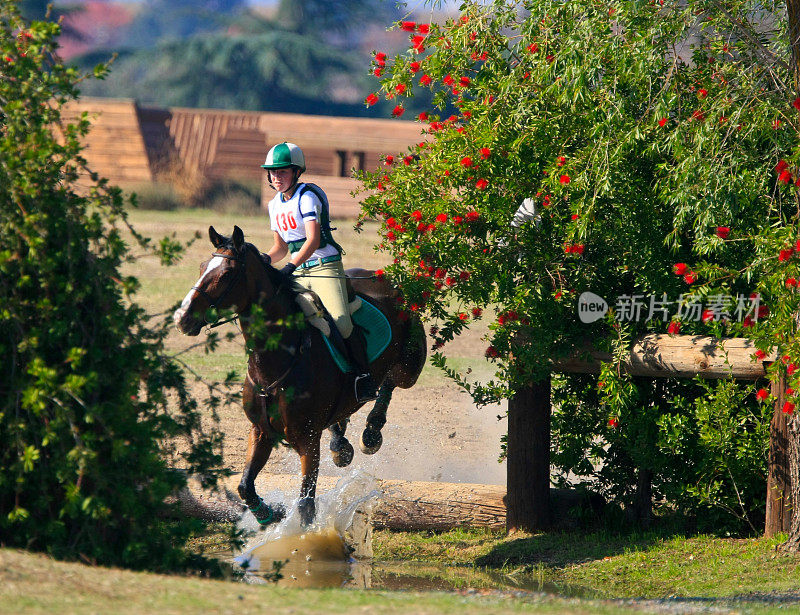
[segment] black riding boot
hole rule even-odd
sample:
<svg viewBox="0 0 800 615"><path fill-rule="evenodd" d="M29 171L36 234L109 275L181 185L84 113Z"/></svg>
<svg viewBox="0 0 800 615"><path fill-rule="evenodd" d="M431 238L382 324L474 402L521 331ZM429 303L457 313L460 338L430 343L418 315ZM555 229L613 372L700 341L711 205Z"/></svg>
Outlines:
<svg viewBox="0 0 800 615"><path fill-rule="evenodd" d="M361 330L355 327L349 337L345 339L351 360L355 367L356 373L355 384L354 382L356 402L361 403L377 399L377 387L371 375L367 358L366 340Z"/></svg>

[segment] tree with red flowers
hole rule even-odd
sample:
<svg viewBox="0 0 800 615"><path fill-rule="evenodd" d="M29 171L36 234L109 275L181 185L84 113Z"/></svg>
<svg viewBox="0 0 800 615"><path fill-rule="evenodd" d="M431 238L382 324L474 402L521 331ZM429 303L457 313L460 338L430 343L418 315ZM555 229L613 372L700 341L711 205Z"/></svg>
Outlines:
<svg viewBox="0 0 800 615"><path fill-rule="evenodd" d="M754 530L763 511L763 484L757 478L766 468L769 410L757 389L728 382L698 387L692 382L665 381L656 386L633 379L619 370L619 360L638 336L649 331L753 338L765 352L779 342L790 363L772 366L771 374L788 376L787 364L800 364L800 347L793 347L799 300L792 279L798 279L798 150L797 49L791 53L783 20L753 24L753 2L614 2L612 7L582 0L566 3L543 0L519 3L465 4L460 18L438 25L401 23L409 35L409 52L383 62L381 89L399 101L420 91L432 91L435 108L417 117L426 136L409 152L387 156L383 169L362 177L370 192L363 201L363 215L383 221L381 248L395 257L387 271L423 315L435 322L434 347L438 349L471 324L470 307L494 307L486 356L498 366L494 380L476 384L449 367L441 351L432 357L481 404L538 390L544 400L553 361L592 345L612 351L614 357L585 395L585 378L569 376L557 382L553 428L570 437L585 433L584 451L606 461L608 491L633 508L659 494L685 504L690 496L710 509L741 510L740 518ZM606 298L613 308L607 318L586 324L576 319L576 299L585 290ZM662 460L685 461L690 441L699 458L710 460L694 478L697 492L690 494L688 473L677 482ZM673 300L669 313L619 298L663 296ZM533 199L542 218L511 224L523 199ZM739 297L745 310L719 302L717 296ZM777 3L761 7L779 14L787 8ZM702 305L693 318L688 307ZM449 105L459 113L441 113Z"/></svg>

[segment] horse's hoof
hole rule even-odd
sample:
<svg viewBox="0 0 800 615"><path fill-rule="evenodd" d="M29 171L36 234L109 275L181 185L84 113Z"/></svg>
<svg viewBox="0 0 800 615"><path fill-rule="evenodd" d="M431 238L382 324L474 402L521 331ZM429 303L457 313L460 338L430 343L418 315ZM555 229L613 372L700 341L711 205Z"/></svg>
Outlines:
<svg viewBox="0 0 800 615"><path fill-rule="evenodd" d="M279 504L272 506L267 504L259 498L259 503L255 506L249 508L259 524L263 527L276 523L282 520L286 515L285 507Z"/></svg>
<svg viewBox="0 0 800 615"><path fill-rule="evenodd" d="M376 453L381 447L383 439L380 431L367 426L364 430L360 439L360 448L363 453L369 455Z"/></svg>
<svg viewBox="0 0 800 615"><path fill-rule="evenodd" d="M338 467L346 467L352 462L354 455L354 449L351 443L346 438L342 438L337 442L331 439L330 447L334 464Z"/></svg>

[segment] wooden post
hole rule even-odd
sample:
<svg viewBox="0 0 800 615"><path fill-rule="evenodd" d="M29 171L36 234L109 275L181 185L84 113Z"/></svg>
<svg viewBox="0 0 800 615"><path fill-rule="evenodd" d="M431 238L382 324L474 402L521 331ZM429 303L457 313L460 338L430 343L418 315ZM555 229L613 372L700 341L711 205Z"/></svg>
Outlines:
<svg viewBox="0 0 800 615"><path fill-rule="evenodd" d="M784 402L785 378L783 373L778 380L771 386L772 394L775 400L772 419L770 425L770 445L769 449L765 529L765 537L772 537L779 533L789 533L791 517L789 462L789 416L781 411Z"/></svg>
<svg viewBox="0 0 800 615"><path fill-rule="evenodd" d="M507 531L540 531L551 526L550 495L550 376L543 380L519 390L508 402L506 526Z"/></svg>

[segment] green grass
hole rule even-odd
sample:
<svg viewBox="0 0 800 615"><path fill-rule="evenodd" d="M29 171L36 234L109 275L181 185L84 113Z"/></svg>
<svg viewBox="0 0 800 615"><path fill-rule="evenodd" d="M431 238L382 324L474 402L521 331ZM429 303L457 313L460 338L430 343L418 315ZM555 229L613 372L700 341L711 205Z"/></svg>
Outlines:
<svg viewBox="0 0 800 615"><path fill-rule="evenodd" d="M443 533L393 532L375 531L374 546L377 559L429 562L459 566L476 566L488 569L500 569L510 573L533 573L545 584L582 588L592 595L603 597L635 597L658 598L666 596L699 597L728 597L753 593L800 591L800 556L776 551L779 539L734 539L705 536L686 537L661 535L657 532L626 534L575 532L508 536L504 533L485 530L455 530Z"/></svg>

